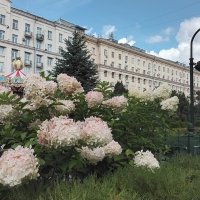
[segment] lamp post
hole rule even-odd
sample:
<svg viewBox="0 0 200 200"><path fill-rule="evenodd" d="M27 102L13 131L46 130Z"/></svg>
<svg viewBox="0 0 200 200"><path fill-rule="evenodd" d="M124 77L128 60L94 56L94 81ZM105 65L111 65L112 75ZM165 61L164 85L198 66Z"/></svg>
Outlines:
<svg viewBox="0 0 200 200"><path fill-rule="evenodd" d="M191 134L192 136L195 130L194 125L194 90L193 75L193 71L194 71L193 67L195 64L195 69L198 71L200 71L200 62L194 63L193 52L193 41L195 37L200 30L199 28L194 34L191 39L190 46L190 60L189 58L190 62L189 64L190 68L190 121L189 121L190 123L188 127L188 133L189 131L188 138L188 152L190 153L191 148L190 145L190 140Z"/></svg>

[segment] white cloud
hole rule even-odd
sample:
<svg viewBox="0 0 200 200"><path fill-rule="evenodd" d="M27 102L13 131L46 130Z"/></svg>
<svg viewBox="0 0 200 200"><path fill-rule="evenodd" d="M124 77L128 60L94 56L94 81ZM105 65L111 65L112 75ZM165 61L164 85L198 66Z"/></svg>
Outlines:
<svg viewBox="0 0 200 200"><path fill-rule="evenodd" d="M176 61L178 61L187 64L189 63L190 51L190 42L193 35L199 28L200 21L200 17L196 17L182 21L180 25L179 30L176 35L176 39L178 43L177 47L172 48L168 49L164 49L160 51L157 53L153 51L149 52L150 54L159 56L160 57L171 60ZM200 33L197 34L193 42L193 54L194 62L198 62L196 61L200 60Z"/></svg>
<svg viewBox="0 0 200 200"><path fill-rule="evenodd" d="M109 38L112 33L116 32L117 29L116 28L114 25L104 25L102 31L102 36L105 38Z"/></svg>
<svg viewBox="0 0 200 200"><path fill-rule="evenodd" d="M125 44L130 44L128 45L132 46L137 42L133 40L133 36L130 36L126 38L125 37L118 40L118 43Z"/></svg>
<svg viewBox="0 0 200 200"><path fill-rule="evenodd" d="M98 36L99 35L95 32L93 32L93 27L90 28L85 31L86 34L97 38ZM86 26L85 28L87 28Z"/></svg>
<svg viewBox="0 0 200 200"><path fill-rule="evenodd" d="M164 37L160 35L155 35L150 37L145 41L151 44L158 43L169 40L169 38L168 37Z"/></svg>

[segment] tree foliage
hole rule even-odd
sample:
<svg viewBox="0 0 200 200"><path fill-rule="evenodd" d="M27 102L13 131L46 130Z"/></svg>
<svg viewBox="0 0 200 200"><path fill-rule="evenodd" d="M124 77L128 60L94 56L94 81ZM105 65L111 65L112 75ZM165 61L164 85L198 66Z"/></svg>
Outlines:
<svg viewBox="0 0 200 200"><path fill-rule="evenodd" d="M122 82L118 81L117 82L114 87L113 95L116 96L123 95L128 93L128 91L124 86Z"/></svg>
<svg viewBox="0 0 200 200"><path fill-rule="evenodd" d="M87 48L85 39L83 34L80 33L76 31L73 34L73 36L72 40L66 39L65 38L66 49L61 49L61 54L62 58L57 59L56 65L52 71L53 72L50 72L53 77L56 78L59 74L64 73L68 74L70 76L74 76L82 85L85 91L88 91L94 88L96 85L98 77L97 74L97 68L93 61L91 60L91 56L88 49Z"/></svg>

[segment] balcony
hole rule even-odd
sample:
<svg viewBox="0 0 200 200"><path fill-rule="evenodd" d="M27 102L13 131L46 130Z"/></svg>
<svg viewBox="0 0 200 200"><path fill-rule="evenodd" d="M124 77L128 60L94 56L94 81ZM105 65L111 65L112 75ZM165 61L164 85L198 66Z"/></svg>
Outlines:
<svg viewBox="0 0 200 200"><path fill-rule="evenodd" d="M44 39L44 35L42 34L36 34L36 39L40 41L43 41Z"/></svg>
<svg viewBox="0 0 200 200"><path fill-rule="evenodd" d="M24 63L25 66L28 67L32 66L32 61L28 60L25 60Z"/></svg>
<svg viewBox="0 0 200 200"><path fill-rule="evenodd" d="M26 32L25 30L24 35L26 38L32 38L32 32Z"/></svg>
<svg viewBox="0 0 200 200"><path fill-rule="evenodd" d="M42 69L43 67L43 63L42 62L38 63L40 62L36 63L36 67Z"/></svg>

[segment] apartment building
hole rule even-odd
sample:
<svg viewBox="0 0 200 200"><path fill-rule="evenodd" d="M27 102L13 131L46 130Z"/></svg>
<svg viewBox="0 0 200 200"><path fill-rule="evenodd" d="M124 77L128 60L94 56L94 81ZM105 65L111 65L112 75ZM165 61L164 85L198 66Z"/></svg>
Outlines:
<svg viewBox="0 0 200 200"><path fill-rule="evenodd" d="M56 58L60 57L60 49L65 48L64 39L71 39L74 30L84 33L85 29L82 27L66 21L62 19L55 21L51 21L24 11L11 7L11 2L8 0L0 0L0 74L7 74L12 72L12 59L20 56L25 65L24 70L25 73L37 73L42 70L47 71L52 69L55 64ZM164 59L148 54L142 49L125 44L120 44L114 39L109 39L97 38L86 35L87 45L92 57L93 61L97 64L100 80L109 82L114 85L118 81L122 81L126 88L136 87L141 90L153 89L161 84L165 82L169 84L173 90L180 91L188 94L190 81L189 72L189 67L183 64ZM195 90L200 90L200 73L196 71L194 73L194 84Z"/></svg>
<svg viewBox="0 0 200 200"><path fill-rule="evenodd" d="M13 70L11 65L13 59L20 56L25 66L23 70L26 73L37 73L42 70L46 71L51 70L55 63L56 58L60 56L60 49L65 47L64 39L67 38L68 39L72 38L72 33L76 30L80 31L84 33L84 28L71 23L64 20L60 19L56 21L51 21L43 18L15 8L12 8L10 0L1 0L0 3L0 73L7 74Z"/></svg>
<svg viewBox="0 0 200 200"><path fill-rule="evenodd" d="M146 53L145 50L126 44L119 44L116 40L112 39L108 39L89 37L88 35L87 39L88 43L88 47L91 53L95 63L97 63L99 72L100 79L109 82L114 85L117 81L121 81L126 87L128 89L135 87L142 91L150 89L154 89L163 83L168 83L172 89L177 91L181 91L188 95L189 93L190 76L189 75L189 67L184 64L160 58ZM200 73L194 70L194 87L196 91L200 89Z"/></svg>

